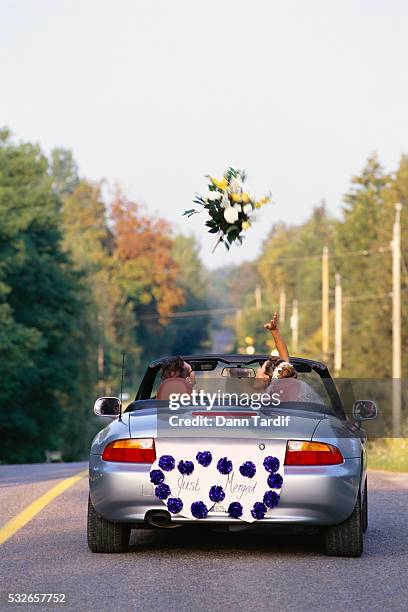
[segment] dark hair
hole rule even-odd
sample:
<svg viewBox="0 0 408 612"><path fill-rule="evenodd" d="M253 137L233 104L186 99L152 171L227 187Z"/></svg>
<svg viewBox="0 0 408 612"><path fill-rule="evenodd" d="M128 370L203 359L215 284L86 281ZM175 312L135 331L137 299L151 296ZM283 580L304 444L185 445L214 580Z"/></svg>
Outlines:
<svg viewBox="0 0 408 612"><path fill-rule="evenodd" d="M180 356L176 356L168 359L163 365L161 371L161 376L162 380L173 377L187 378L187 370L185 366L184 361Z"/></svg>

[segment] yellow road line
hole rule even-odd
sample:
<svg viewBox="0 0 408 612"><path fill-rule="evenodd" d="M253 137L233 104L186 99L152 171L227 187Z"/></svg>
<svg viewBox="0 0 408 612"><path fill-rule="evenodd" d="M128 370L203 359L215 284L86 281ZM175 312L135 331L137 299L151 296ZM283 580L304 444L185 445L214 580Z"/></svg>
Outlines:
<svg viewBox="0 0 408 612"><path fill-rule="evenodd" d="M75 475L63 480L42 495L9 521L2 527L0 529L0 545L4 543L29 522L45 507L52 501L66 490L88 474L88 470L83 470Z"/></svg>

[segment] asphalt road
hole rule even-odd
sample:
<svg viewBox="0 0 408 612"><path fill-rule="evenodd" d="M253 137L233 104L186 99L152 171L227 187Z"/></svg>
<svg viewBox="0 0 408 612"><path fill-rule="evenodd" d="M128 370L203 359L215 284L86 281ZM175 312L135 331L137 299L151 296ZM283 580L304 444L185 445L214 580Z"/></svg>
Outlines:
<svg viewBox="0 0 408 612"><path fill-rule="evenodd" d="M16 609L114 610L213 611L246 610L267 611L369 610L406 611L408 603L408 475L371 472L369 476L369 496L370 526L365 538L366 550L362 559L329 558L323 555L315 538L308 536L274 536L193 532L179 528L171 530L133 532L130 552L123 555L98 555L90 553L86 544L87 479L83 478L56 498L0 547L0 570L1 610ZM82 470L86 463L18 466L0 466L0 527L60 481ZM9 593L66 593L67 604L58 605L5 604L5 595Z"/></svg>

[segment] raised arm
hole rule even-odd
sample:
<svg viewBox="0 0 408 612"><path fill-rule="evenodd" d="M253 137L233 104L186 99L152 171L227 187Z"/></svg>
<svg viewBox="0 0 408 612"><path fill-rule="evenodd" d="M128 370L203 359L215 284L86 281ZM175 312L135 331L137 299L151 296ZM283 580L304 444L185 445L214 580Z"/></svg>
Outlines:
<svg viewBox="0 0 408 612"><path fill-rule="evenodd" d="M270 331L274 339L276 348L278 351L280 357L285 361L289 361L289 355L287 347L285 342L278 328L278 314L279 313L275 312L272 319L264 325L264 328Z"/></svg>

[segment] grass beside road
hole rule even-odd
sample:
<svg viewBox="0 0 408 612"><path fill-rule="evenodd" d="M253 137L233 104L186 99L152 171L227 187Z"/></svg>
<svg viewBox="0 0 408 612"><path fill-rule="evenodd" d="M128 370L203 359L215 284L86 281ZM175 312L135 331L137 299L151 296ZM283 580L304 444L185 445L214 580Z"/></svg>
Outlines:
<svg viewBox="0 0 408 612"><path fill-rule="evenodd" d="M397 472L408 472L408 438L386 438L374 441L368 443L368 468Z"/></svg>

